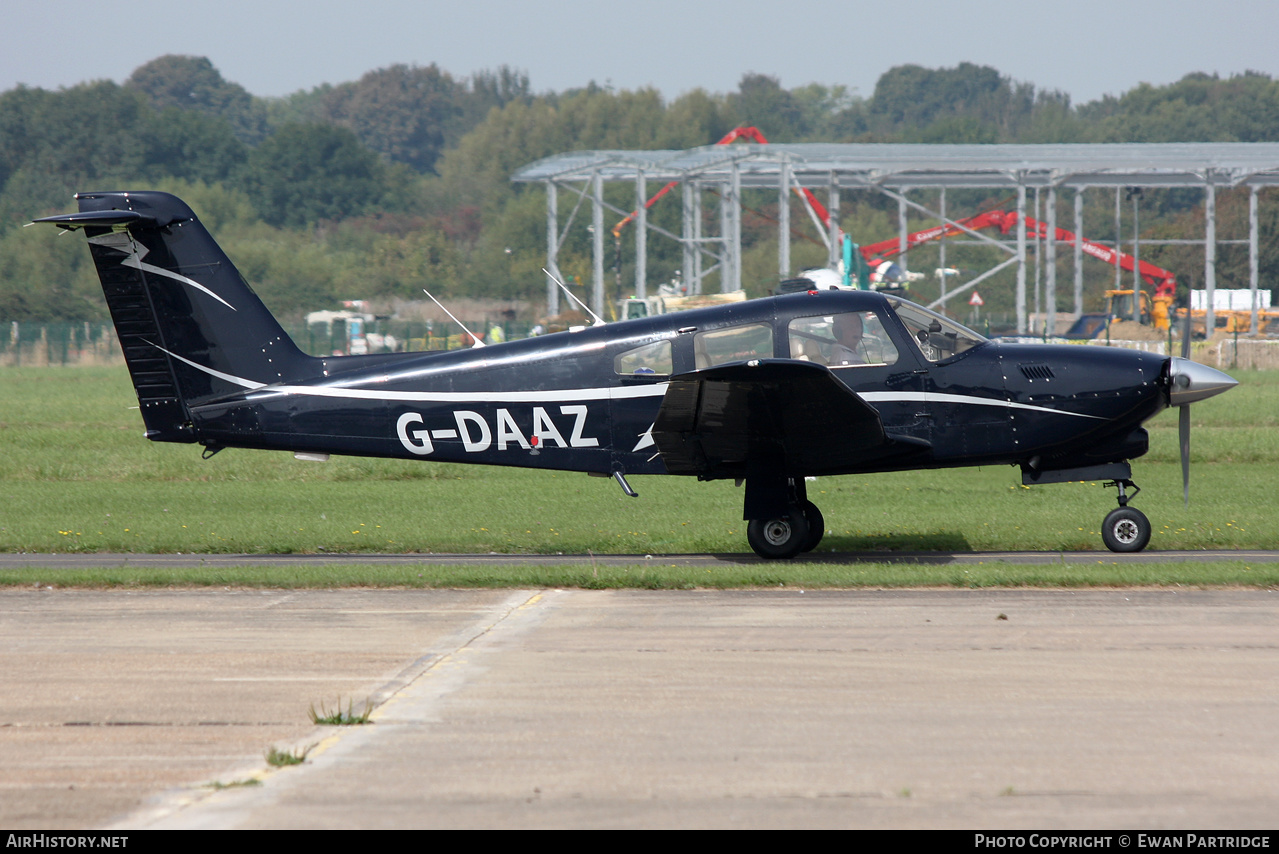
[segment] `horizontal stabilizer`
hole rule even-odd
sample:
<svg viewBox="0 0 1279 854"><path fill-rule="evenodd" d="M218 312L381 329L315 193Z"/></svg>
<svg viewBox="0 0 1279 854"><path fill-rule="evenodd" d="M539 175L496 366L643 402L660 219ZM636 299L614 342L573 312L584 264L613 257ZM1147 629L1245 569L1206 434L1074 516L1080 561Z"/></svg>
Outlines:
<svg viewBox="0 0 1279 854"><path fill-rule="evenodd" d="M72 229L96 226L112 226L133 224L151 226L156 226L155 219L134 211L120 210L99 210L97 211L86 211L56 215L33 220L32 224L51 224L67 229Z"/></svg>
<svg viewBox="0 0 1279 854"><path fill-rule="evenodd" d="M878 412L838 380L827 367L809 362L786 360L760 360L724 365L671 378L652 433L668 471L674 474L695 474L707 477L743 477L748 469L761 466L799 474L839 470L881 455L887 440Z"/></svg>

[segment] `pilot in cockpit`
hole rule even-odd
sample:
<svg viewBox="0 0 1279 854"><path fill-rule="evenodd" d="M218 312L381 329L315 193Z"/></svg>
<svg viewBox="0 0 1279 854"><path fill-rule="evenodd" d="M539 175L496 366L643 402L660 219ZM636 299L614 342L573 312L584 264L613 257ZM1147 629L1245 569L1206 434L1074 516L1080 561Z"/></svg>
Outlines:
<svg viewBox="0 0 1279 854"><path fill-rule="evenodd" d="M833 327L836 343L832 349L829 364L831 366L866 364L863 348L863 320L859 313L847 313L834 316Z"/></svg>

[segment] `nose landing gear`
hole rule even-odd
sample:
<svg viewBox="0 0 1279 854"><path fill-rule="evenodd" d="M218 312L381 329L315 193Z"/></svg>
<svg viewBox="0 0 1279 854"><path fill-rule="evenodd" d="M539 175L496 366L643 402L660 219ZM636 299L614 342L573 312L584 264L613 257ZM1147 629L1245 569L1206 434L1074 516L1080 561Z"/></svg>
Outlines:
<svg viewBox="0 0 1279 854"><path fill-rule="evenodd" d="M1130 499L1141 491L1131 480L1117 480L1103 484L1107 487L1117 487L1119 507L1108 514L1103 522L1102 533L1103 542L1111 551L1125 553L1138 552L1145 548L1149 542L1152 531L1150 521L1140 510L1127 506ZM1129 486L1133 489L1132 496L1128 495L1126 490Z"/></svg>

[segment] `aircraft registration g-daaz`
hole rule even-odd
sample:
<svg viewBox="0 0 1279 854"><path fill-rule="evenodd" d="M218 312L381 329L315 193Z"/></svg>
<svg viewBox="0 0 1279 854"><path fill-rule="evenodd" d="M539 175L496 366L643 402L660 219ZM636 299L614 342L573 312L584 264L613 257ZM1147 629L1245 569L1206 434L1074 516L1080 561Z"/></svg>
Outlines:
<svg viewBox="0 0 1279 854"><path fill-rule="evenodd" d="M1099 480L1117 488L1119 506L1104 519L1103 540L1114 551L1140 551L1150 540L1151 524L1128 500L1137 493L1129 462L1149 449L1144 422L1168 406L1180 406L1183 472L1188 489L1189 404L1233 387L1232 377L1182 358L1100 347L995 342L910 302L867 291L807 291L454 351L312 357L295 345L185 203L171 195L150 191L78 193L79 211L35 220L85 232L141 407L148 439L204 445L206 457L225 448L280 450L315 460L334 454L518 466L612 476L629 495L628 475L667 474L742 481L750 547L765 558L789 558L817 546L825 530L821 512L806 496L805 477L997 464L1019 465L1024 485Z"/></svg>

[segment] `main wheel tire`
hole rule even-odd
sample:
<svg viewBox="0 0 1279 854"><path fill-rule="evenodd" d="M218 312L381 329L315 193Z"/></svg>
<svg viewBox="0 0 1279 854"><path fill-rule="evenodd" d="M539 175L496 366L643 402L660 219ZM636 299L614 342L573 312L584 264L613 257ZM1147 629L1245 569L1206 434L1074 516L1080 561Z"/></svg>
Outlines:
<svg viewBox="0 0 1279 854"><path fill-rule="evenodd" d="M1151 536L1151 525L1144 513L1131 507L1120 507L1108 514L1103 523L1102 537L1107 548L1115 552L1139 552L1147 546Z"/></svg>
<svg viewBox="0 0 1279 854"><path fill-rule="evenodd" d="M800 509L808 526L808 534L801 549L805 553L812 551L819 545L824 535L824 518L818 507L810 501L806 500L800 504Z"/></svg>
<svg viewBox="0 0 1279 854"><path fill-rule="evenodd" d="M766 520L750 520L747 529L748 540L752 548L760 557L771 560L788 559L792 558L800 553L809 536L808 524L801 509L795 506L785 517Z"/></svg>

